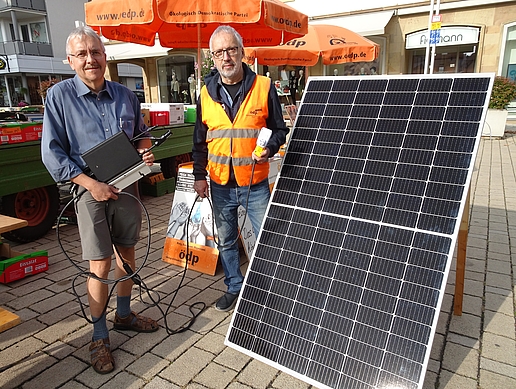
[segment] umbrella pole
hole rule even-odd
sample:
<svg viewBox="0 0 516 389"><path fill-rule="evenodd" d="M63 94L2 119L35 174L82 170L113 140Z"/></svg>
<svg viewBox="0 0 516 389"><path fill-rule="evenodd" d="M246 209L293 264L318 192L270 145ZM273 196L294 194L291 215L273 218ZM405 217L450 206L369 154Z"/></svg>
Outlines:
<svg viewBox="0 0 516 389"><path fill-rule="evenodd" d="M200 95L201 83L201 68L202 64L201 55L201 27L199 22L197 25L198 40L197 55L197 64L198 62L197 71L197 97L198 99Z"/></svg>

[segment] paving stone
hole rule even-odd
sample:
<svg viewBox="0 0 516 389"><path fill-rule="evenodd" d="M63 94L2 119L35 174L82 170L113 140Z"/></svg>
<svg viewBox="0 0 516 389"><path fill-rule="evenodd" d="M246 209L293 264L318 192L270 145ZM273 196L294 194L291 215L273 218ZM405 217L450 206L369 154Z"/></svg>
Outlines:
<svg viewBox="0 0 516 389"><path fill-rule="evenodd" d="M514 309L513 292L509 296L491 293L486 292L485 297L485 309L490 311L499 312L508 315L514 315Z"/></svg>
<svg viewBox="0 0 516 389"><path fill-rule="evenodd" d="M516 366L507 364L492 360L482 357L480 360L480 367L481 371L485 370L502 375L516 379Z"/></svg>
<svg viewBox="0 0 516 389"><path fill-rule="evenodd" d="M508 364L516 366L516 346L514 341L508 338L486 332L483 336L481 356L486 358Z"/></svg>
<svg viewBox="0 0 516 389"><path fill-rule="evenodd" d="M44 372L37 377L29 381L23 385L23 389L40 389L43 385L46 389L57 388L69 380L72 379L81 372L88 368L88 365L73 357L69 356L45 370Z"/></svg>
<svg viewBox="0 0 516 389"><path fill-rule="evenodd" d="M10 346L23 340L37 333L45 328L45 325L36 320L37 319L33 319L28 321L24 321L20 324L0 333L0 350L3 350Z"/></svg>
<svg viewBox="0 0 516 389"><path fill-rule="evenodd" d="M84 318L74 315L72 315L55 324L48 327L34 335L35 337L44 341L47 343L52 343L63 338L68 334L86 325L86 322Z"/></svg>
<svg viewBox="0 0 516 389"><path fill-rule="evenodd" d="M14 364L19 362L30 356L37 354L44 354L40 351L47 346L47 344L33 337L29 337L16 343L0 352L0 367L5 367L11 364Z"/></svg>
<svg viewBox="0 0 516 389"><path fill-rule="evenodd" d="M476 379L478 373L479 355L478 350L473 349L457 344L450 342L445 345L445 349L442 364L442 368L470 378Z"/></svg>
<svg viewBox="0 0 516 389"><path fill-rule="evenodd" d="M207 387L214 389L221 389L226 388L231 381L235 378L238 372L229 368L216 363L211 363L205 368L194 378L195 382L199 383Z"/></svg>
<svg viewBox="0 0 516 389"><path fill-rule="evenodd" d="M164 329L160 328L158 331L150 333L136 333L133 331L123 331L124 335L129 335L136 334L129 339L121 344L120 348L134 355L140 356L144 354L152 349L157 345L163 342L164 339L167 338L167 334Z"/></svg>
<svg viewBox="0 0 516 389"><path fill-rule="evenodd" d="M503 336L516 340L515 331L515 320L514 316L504 315L506 314L490 311L485 311L484 322L484 331Z"/></svg>
<svg viewBox="0 0 516 389"><path fill-rule="evenodd" d="M436 386L438 378L439 377L437 373L432 371L427 371L425 375L425 378L423 384L423 389L434 389L438 386Z"/></svg>
<svg viewBox="0 0 516 389"><path fill-rule="evenodd" d="M118 389L122 388L127 389L139 389L144 386L145 382L141 379L124 371L123 371L118 374L114 376L115 377L101 387L104 389Z"/></svg>
<svg viewBox="0 0 516 389"><path fill-rule="evenodd" d="M147 352L140 357L128 366L126 370L136 376L141 377L146 381L150 381L162 370L170 365L169 361L161 358L149 352Z"/></svg>
<svg viewBox="0 0 516 389"><path fill-rule="evenodd" d="M201 349L212 353L216 355L220 354L226 347L224 343L225 336L221 335L214 332L209 332L196 343L195 346Z"/></svg>
<svg viewBox="0 0 516 389"><path fill-rule="evenodd" d="M63 360L75 351L75 348L67 344L60 341L56 341L56 342L50 345L49 345L43 349L44 352L60 360Z"/></svg>
<svg viewBox="0 0 516 389"><path fill-rule="evenodd" d="M257 360L253 359L249 364L247 364L237 377L237 380L242 383L253 387L260 388L265 388L271 383L278 373L278 370Z"/></svg>
<svg viewBox="0 0 516 389"><path fill-rule="evenodd" d="M212 354L194 347L187 350L168 367L161 372L160 376L180 386L186 385L188 383L201 371L210 363L213 358Z"/></svg>
<svg viewBox="0 0 516 389"><path fill-rule="evenodd" d="M167 381L162 378L158 376L155 376L149 383L144 386L145 389L181 389L181 387L174 384L169 381Z"/></svg>
<svg viewBox="0 0 516 389"><path fill-rule="evenodd" d="M30 277L26 279L28 281L23 287L19 287L10 289L10 292L14 295L19 297L39 291L52 284L52 281L48 280L49 279L42 278L32 281L34 278Z"/></svg>
<svg viewBox="0 0 516 389"><path fill-rule="evenodd" d="M480 334L481 324L481 318L470 314L464 313L460 316L452 315L449 327L449 330L452 332L464 335L473 338L479 338Z"/></svg>
<svg viewBox="0 0 516 389"><path fill-rule="evenodd" d="M46 371L50 366L54 365L57 361L56 359L40 352L33 355L31 357L21 361L9 369L3 371L0 375L0 388L5 389L19 389L23 383L30 380L39 374Z"/></svg>
<svg viewBox="0 0 516 389"><path fill-rule="evenodd" d="M513 378L498 374L488 371L481 371L480 376L479 383L481 388L487 388L485 389L492 388L516 388L516 378Z"/></svg>
<svg viewBox="0 0 516 389"><path fill-rule="evenodd" d="M491 272L486 273L486 288L491 286L502 289L507 289L505 290L511 291L512 289L512 279L510 274L503 274Z"/></svg>
<svg viewBox="0 0 516 389"><path fill-rule="evenodd" d="M35 291L9 301L6 305L10 308L17 310L29 307L34 304L38 302L54 296L54 293L44 289L42 290Z"/></svg>
<svg viewBox="0 0 516 389"><path fill-rule="evenodd" d="M69 316L73 313L80 314L80 308L76 300L67 302L63 301L59 306L52 308L46 313L38 315L38 320L46 324L47 325L51 325L61 321ZM37 307L33 306L34 309L38 309ZM55 297L61 297L60 295Z"/></svg>
<svg viewBox="0 0 516 389"><path fill-rule="evenodd" d="M451 332L450 331L447 335L446 341L448 342L452 342L472 349L478 350L480 346L480 343L478 339L471 338L463 335L462 334L458 334Z"/></svg>
<svg viewBox="0 0 516 389"><path fill-rule="evenodd" d="M274 380L272 384L272 388L282 389L286 388L293 389L307 389L311 387L310 385L305 382L298 379L284 372L280 372L280 373Z"/></svg>
<svg viewBox="0 0 516 389"><path fill-rule="evenodd" d="M180 333L170 336L165 339L152 350L152 352L160 357L165 358L170 361L174 360L180 356L201 338L201 335L200 335L188 330L182 333Z"/></svg>
<svg viewBox="0 0 516 389"><path fill-rule="evenodd" d="M438 382L439 382L438 389L477 389L477 380L472 378L464 377L453 372L442 370L439 376Z"/></svg>
<svg viewBox="0 0 516 389"><path fill-rule="evenodd" d="M76 381L69 381L63 385L60 389L89 389L86 386Z"/></svg>

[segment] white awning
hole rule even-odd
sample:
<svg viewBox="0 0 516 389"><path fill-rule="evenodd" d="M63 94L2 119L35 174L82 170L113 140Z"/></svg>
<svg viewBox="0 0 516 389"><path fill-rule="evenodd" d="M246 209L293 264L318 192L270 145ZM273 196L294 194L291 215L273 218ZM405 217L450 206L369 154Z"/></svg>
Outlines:
<svg viewBox="0 0 516 389"><path fill-rule="evenodd" d="M108 61L143 58L147 57L151 57L168 56L168 51L172 48L165 48L160 45L157 39L154 46L148 46L132 43L125 43L105 44L106 53Z"/></svg>
<svg viewBox="0 0 516 389"><path fill-rule="evenodd" d="M395 11L390 11L383 11L364 14L325 18L321 19L309 20L309 24L326 24L340 26L357 33L363 36L380 35L384 34L385 27L392 17Z"/></svg>

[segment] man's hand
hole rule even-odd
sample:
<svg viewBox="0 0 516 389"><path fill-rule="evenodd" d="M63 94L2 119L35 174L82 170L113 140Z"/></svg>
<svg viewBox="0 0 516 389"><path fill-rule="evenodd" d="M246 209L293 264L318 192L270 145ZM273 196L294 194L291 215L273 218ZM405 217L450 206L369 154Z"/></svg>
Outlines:
<svg viewBox="0 0 516 389"><path fill-rule="evenodd" d="M114 186L103 183L96 180L83 173L82 173L77 176L72 178L71 181L75 184L81 186L90 192L93 198L98 201L106 201L110 199L117 200L120 190Z"/></svg>
<svg viewBox="0 0 516 389"><path fill-rule="evenodd" d="M207 181L205 180L196 180L193 187L197 194L202 198L209 197L209 193Z"/></svg>
<svg viewBox="0 0 516 389"><path fill-rule="evenodd" d="M110 199L117 200L118 198L119 189L111 185L97 181L91 185L88 189L94 199L98 201L107 201Z"/></svg>
<svg viewBox="0 0 516 389"><path fill-rule="evenodd" d="M258 164L264 163L268 161L270 151L269 150L266 146L259 157L253 152L252 155L252 159Z"/></svg>
<svg viewBox="0 0 516 389"><path fill-rule="evenodd" d="M152 166L155 160L154 156L152 152L153 151L147 151L147 149L138 149L138 151L141 155L142 153L142 159L148 166Z"/></svg>

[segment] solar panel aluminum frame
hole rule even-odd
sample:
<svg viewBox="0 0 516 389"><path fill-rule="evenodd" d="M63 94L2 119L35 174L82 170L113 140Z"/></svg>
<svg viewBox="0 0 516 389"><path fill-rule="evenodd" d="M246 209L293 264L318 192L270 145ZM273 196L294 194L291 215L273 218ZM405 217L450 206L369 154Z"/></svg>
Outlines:
<svg viewBox="0 0 516 389"><path fill-rule="evenodd" d="M371 388L394 389L422 387L469 186L494 79L494 73L352 77L309 77L285 155L229 327L225 344L315 386L323 388ZM333 180L346 183L330 194L334 181L329 181L327 197L318 196L325 179L323 171ZM396 207L397 201L404 201L405 209L392 209L396 217L385 217L390 206ZM424 215L414 226L406 214ZM370 250L358 251L357 247L368 247L363 241L373 242ZM454 133L457 129L468 133L461 138ZM332 169L325 169L330 158L334 164ZM345 249L347 239L354 251ZM397 262L400 253L408 260ZM315 201L300 201L302 195ZM430 157L430 163L416 163ZM332 107L334 101L347 102ZM325 260L340 255L335 262ZM368 269L360 268L367 259ZM465 167L464 154L470 159ZM328 132L323 121L330 123ZM381 328L387 321L390 328ZM341 243L332 247L337 238Z"/></svg>

